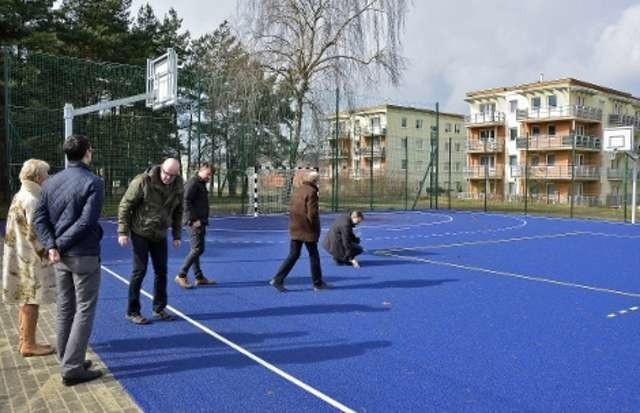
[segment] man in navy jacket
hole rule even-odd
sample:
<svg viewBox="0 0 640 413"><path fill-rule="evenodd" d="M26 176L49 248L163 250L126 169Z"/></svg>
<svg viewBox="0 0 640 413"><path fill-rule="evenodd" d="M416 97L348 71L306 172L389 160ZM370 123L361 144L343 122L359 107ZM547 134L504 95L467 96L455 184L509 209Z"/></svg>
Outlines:
<svg viewBox="0 0 640 413"><path fill-rule="evenodd" d="M201 164L196 175L186 182L184 192L184 208L183 221L190 236L190 252L186 257L175 279L176 283L180 286L187 289L192 288L192 284L189 283L187 277L189 270L192 266L195 276L195 286L214 285L215 281L206 278L204 275L200 265L200 257L203 253L205 249L205 238L209 215L209 207L208 192L205 184L209 182L214 171L214 167L208 163Z"/></svg>
<svg viewBox="0 0 640 413"><path fill-rule="evenodd" d="M63 383L68 386L96 379L104 374L99 370L90 370L91 360L85 360L87 347L93 324L97 302L101 271L100 266L100 243L103 233L99 220L104 200L104 182L90 171L89 166L92 160L92 148L87 138L77 134L66 139L63 148L68 161L68 167L47 180L42 186L41 197L34 213L34 221L38 236L48 254L50 262L55 266L57 293L57 350L60 361Z"/></svg>

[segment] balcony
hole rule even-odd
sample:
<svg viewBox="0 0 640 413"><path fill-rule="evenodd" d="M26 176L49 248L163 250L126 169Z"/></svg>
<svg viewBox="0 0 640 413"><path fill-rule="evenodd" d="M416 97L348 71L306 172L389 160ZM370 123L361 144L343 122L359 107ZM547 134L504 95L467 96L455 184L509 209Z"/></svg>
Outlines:
<svg viewBox="0 0 640 413"><path fill-rule="evenodd" d="M343 131L341 130L338 135L338 139L341 140L351 140L351 133L347 131ZM336 137L335 131L330 131L328 138L330 141L334 141Z"/></svg>
<svg viewBox="0 0 640 413"><path fill-rule="evenodd" d="M469 126L470 125L490 126L495 125L503 125L505 122L505 114L502 112L480 112L465 116L465 124Z"/></svg>
<svg viewBox="0 0 640 413"><path fill-rule="evenodd" d="M465 176L469 179L503 179L504 171L504 167L501 165L491 167L487 167L484 165L472 165L464 168L464 172Z"/></svg>
<svg viewBox="0 0 640 413"><path fill-rule="evenodd" d="M635 126L636 128L640 128L640 118L629 115L623 114L609 114L609 123L616 126Z"/></svg>
<svg viewBox="0 0 640 413"><path fill-rule="evenodd" d="M322 151L320 154L320 159L325 159L323 160L330 159L334 159L334 155L332 151L328 150L329 151ZM342 151L337 155L337 159L349 159L350 157L348 152L342 152Z"/></svg>
<svg viewBox="0 0 640 413"><path fill-rule="evenodd" d="M546 121L568 119L579 119L585 121L589 121L602 122L602 110L597 108L584 106L573 105L569 106L561 106L541 108L523 109L516 110L516 120L524 122L533 122L542 120Z"/></svg>
<svg viewBox="0 0 640 413"><path fill-rule="evenodd" d="M572 178L571 167L570 165L536 165L534 166L528 166L528 170L526 171L528 180L529 179L570 180ZM585 180L598 180L600 173L600 166L584 165L575 165L574 179ZM511 176L525 178L525 165L511 165Z"/></svg>
<svg viewBox="0 0 640 413"><path fill-rule="evenodd" d="M490 140L472 139L467 140L467 151L470 153L474 152L477 153L482 153L503 152L505 143L504 144L504 139L495 140L495 139Z"/></svg>
<svg viewBox="0 0 640 413"><path fill-rule="evenodd" d="M373 158L381 158L385 157L385 148L383 147L378 147L374 146L372 151L371 147L365 147L359 148L354 151L357 156L361 156L365 158L371 158L373 155Z"/></svg>
<svg viewBox="0 0 640 413"><path fill-rule="evenodd" d="M528 150L532 151L541 150L569 150L573 149L572 135L533 135L528 138ZM575 135L575 149L583 151L600 151L601 145L601 138L593 136L581 135ZM518 137L516 141L516 146L518 149L525 150L527 149L527 137Z"/></svg>
<svg viewBox="0 0 640 413"><path fill-rule="evenodd" d="M386 135L387 131L386 127L375 126L373 127L369 126L365 126L363 127L356 127L355 129L355 133L356 135L367 136L381 136Z"/></svg>
<svg viewBox="0 0 640 413"><path fill-rule="evenodd" d="M624 168L607 168L607 172L606 170L608 180L622 180L624 177ZM633 176L632 168L630 165L627 171L627 178L630 182ZM639 174L640 177L640 171L638 174Z"/></svg>

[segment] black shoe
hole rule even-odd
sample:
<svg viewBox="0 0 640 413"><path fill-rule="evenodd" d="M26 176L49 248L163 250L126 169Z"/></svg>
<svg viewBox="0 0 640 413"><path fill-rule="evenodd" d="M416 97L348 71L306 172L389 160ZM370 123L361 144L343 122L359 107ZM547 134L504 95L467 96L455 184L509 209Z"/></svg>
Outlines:
<svg viewBox="0 0 640 413"><path fill-rule="evenodd" d="M328 284L323 281L321 284L315 285L314 286L314 291L318 291L329 290L334 288L332 285Z"/></svg>
<svg viewBox="0 0 640 413"><path fill-rule="evenodd" d="M86 370L82 376L70 378L65 378L63 377L62 381L65 386L71 386L82 383L94 380L102 376L103 372L100 370Z"/></svg>
<svg viewBox="0 0 640 413"><path fill-rule="evenodd" d="M82 367L86 370L88 370L93 364L91 360L86 360L82 363Z"/></svg>
<svg viewBox="0 0 640 413"><path fill-rule="evenodd" d="M283 283L278 283L273 279L269 281L269 283L270 285L280 292L283 293L288 291L289 290L285 288Z"/></svg>

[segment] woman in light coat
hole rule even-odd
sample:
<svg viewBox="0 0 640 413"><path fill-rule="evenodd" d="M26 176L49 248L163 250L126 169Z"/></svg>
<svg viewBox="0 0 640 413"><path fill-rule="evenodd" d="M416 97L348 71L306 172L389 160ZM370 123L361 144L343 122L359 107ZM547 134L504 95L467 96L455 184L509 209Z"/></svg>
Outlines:
<svg viewBox="0 0 640 413"><path fill-rule="evenodd" d="M2 273L3 285L2 293L4 304L19 304L18 326L20 342L18 350L23 357L49 355L55 351L50 345L40 345L36 343L36 329L40 305L55 302L55 280L54 271L48 260L48 255L37 238L32 222L33 212L39 199L42 182L48 177L49 166L45 161L30 159L24 163L19 175L21 187L14 197L8 211L5 236Z"/></svg>

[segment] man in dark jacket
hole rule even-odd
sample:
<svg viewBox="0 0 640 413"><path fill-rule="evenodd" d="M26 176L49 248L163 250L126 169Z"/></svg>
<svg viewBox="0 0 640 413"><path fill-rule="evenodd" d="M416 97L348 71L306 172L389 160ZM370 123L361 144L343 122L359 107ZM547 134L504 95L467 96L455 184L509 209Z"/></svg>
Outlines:
<svg viewBox="0 0 640 413"><path fill-rule="evenodd" d="M147 269L148 259L150 255L155 274L153 301L153 317L158 320L170 321L175 318L164 310L167 304L167 276L168 256L166 234L168 227L172 228L173 244L176 249L180 246L183 209L183 182L180 176L180 162L174 158L168 158L160 165L152 167L132 180L119 205L118 218L118 243L123 247L127 246L130 236L133 249L133 268L129 290L129 298L126 318L134 324L149 324L148 320L141 315L140 290Z"/></svg>
<svg viewBox="0 0 640 413"><path fill-rule="evenodd" d="M183 263L175 280L178 285L186 289L192 288L192 285L188 282L187 275L191 266L193 266L195 277L195 286L214 285L215 281L207 279L203 274L200 264L200 257L203 253L205 248L205 238L209 215L209 210L208 193L206 185L209 182L214 171L214 167L207 163L203 163L200 167L197 174L193 177L185 184L184 193L184 224L190 236L190 251Z"/></svg>
<svg viewBox="0 0 640 413"><path fill-rule="evenodd" d="M353 211L348 214L339 216L336 218L323 242L323 247L333 258L338 265L343 265L350 264L355 268L361 267L355 257L363 252L363 248L360 245L360 239L353 233L353 228L361 222L364 218L362 212L358 211Z"/></svg>
<svg viewBox="0 0 640 413"><path fill-rule="evenodd" d="M288 291L284 286L284 280L294 266L300 255L302 245L305 245L309 254L312 280L315 291L328 289L332 287L323 281L317 244L320 234L318 186L319 174L315 171L311 171L304 176L301 186L294 191L291 197L289 208L289 224L290 246L289 254L269 284L281 292Z"/></svg>
<svg viewBox="0 0 640 413"><path fill-rule="evenodd" d="M40 199L33 218L38 236L49 256L49 260L55 267L57 293L57 319L56 323L57 347L63 383L68 386L96 379L102 375L102 371L89 369L91 361L85 359L87 346L92 329L97 303L101 272L100 263L100 242L104 231L98 222L104 201L104 182L90 171L89 166L92 160L92 148L87 138L80 135L67 138L63 147L69 166L43 183Z"/></svg>

